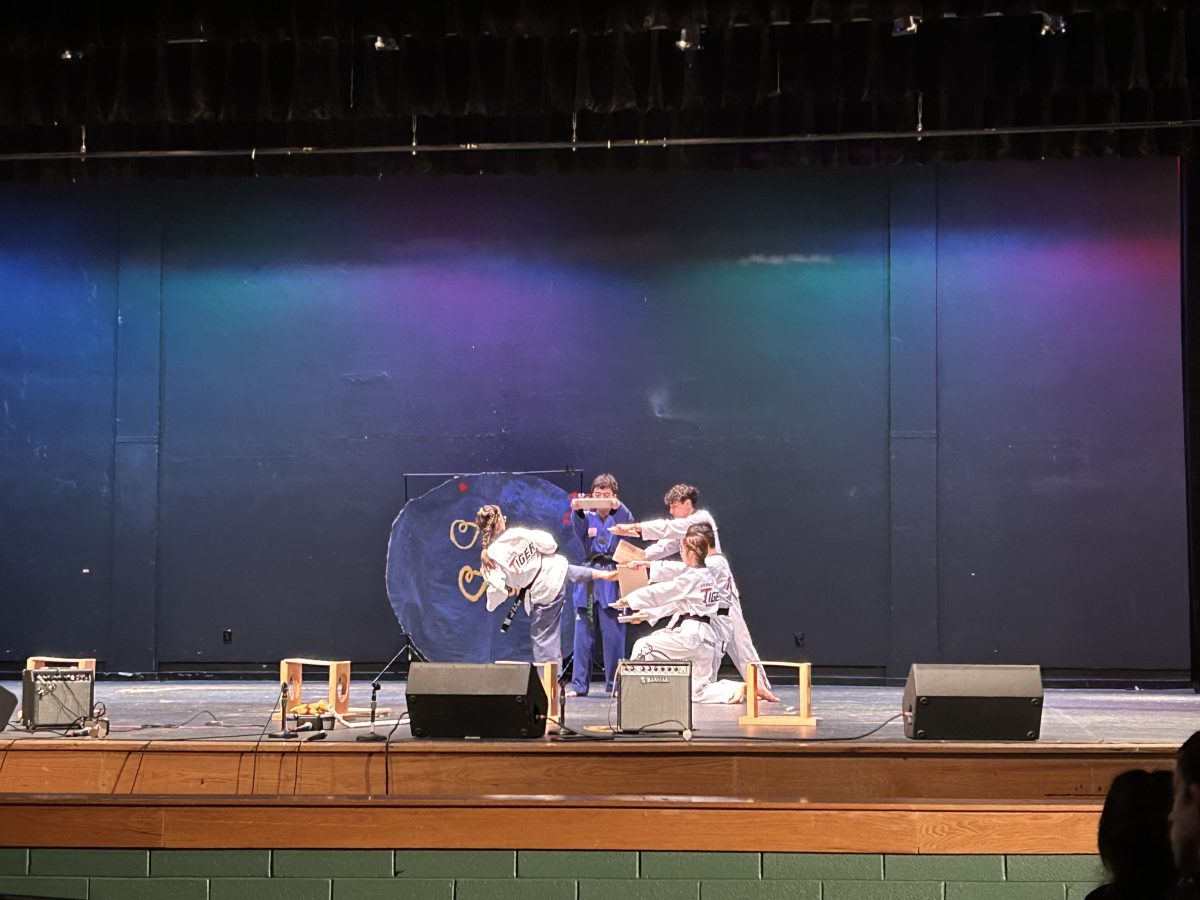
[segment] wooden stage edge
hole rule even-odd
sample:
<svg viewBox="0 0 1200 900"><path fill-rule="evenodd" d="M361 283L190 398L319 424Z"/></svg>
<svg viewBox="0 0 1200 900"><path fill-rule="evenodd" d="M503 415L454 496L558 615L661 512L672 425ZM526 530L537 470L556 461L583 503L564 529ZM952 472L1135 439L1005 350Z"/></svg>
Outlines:
<svg viewBox="0 0 1200 900"><path fill-rule="evenodd" d="M0 795L0 846L47 847L213 849L236 848L365 849L523 849L745 851L919 854L1021 854L1094 853L1100 808L1098 803L999 804L991 803L764 804L747 801L675 802L650 798L463 798L458 801L351 798L230 797L197 799L73 796Z"/></svg>
<svg viewBox="0 0 1200 900"><path fill-rule="evenodd" d="M348 742L297 743L25 740L0 741L0 847L256 848L278 846L282 834L291 848L740 850L842 853L1094 853L1099 812L1109 783L1117 773L1132 768L1171 769L1175 745L703 743L406 742L388 747Z"/></svg>

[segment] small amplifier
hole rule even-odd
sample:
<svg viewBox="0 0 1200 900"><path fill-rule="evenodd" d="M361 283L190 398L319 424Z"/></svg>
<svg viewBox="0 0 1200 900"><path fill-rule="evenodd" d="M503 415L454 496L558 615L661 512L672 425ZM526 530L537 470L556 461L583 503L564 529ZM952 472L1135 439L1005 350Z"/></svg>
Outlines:
<svg viewBox="0 0 1200 900"><path fill-rule="evenodd" d="M687 661L655 662L640 661L621 661L618 671L618 728L623 733L683 732L692 728L691 701L691 663Z"/></svg>
<svg viewBox="0 0 1200 900"><path fill-rule="evenodd" d="M27 730L44 729L64 729L71 728L92 716L94 701L94 671L89 669L47 667L23 670L23 687L21 723Z"/></svg>

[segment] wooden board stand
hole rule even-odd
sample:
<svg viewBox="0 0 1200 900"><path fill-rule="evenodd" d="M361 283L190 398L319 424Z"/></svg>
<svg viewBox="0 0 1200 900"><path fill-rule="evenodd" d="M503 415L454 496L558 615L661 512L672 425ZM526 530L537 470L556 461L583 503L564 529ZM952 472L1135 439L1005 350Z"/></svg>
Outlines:
<svg viewBox="0 0 1200 900"><path fill-rule="evenodd" d="M351 668L351 661L331 661L302 658L291 658L280 661L280 680L288 687L287 704L288 712L304 702L301 698L304 666L323 667L328 669L328 701L333 711L344 717L365 713L365 710L352 710L349 705L349 692Z"/></svg>
<svg viewBox="0 0 1200 900"><path fill-rule="evenodd" d="M559 662L546 662L544 663L534 663L533 665L540 670L540 679L548 698L548 720L558 725L561 720L560 693L559 688Z"/></svg>
<svg viewBox="0 0 1200 900"><path fill-rule="evenodd" d="M76 668L95 671L97 661L93 658L64 658L44 656L33 656L26 659L26 670L32 670L46 668Z"/></svg>
<svg viewBox="0 0 1200 900"><path fill-rule="evenodd" d="M746 715L739 717L739 725L768 726L815 726L819 720L811 715L811 664L806 662L774 661L752 661L746 663ZM759 714L758 682L761 669L768 666L775 667L792 668L796 670L798 679L798 698L795 714Z"/></svg>

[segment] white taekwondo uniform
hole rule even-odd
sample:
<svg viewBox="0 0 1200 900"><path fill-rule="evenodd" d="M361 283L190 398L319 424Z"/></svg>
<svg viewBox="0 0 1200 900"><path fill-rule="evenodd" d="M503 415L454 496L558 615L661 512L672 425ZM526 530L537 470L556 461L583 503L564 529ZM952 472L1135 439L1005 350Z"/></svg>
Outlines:
<svg viewBox="0 0 1200 900"><path fill-rule="evenodd" d="M534 663L561 662L561 619L565 598L567 581L590 579L592 570L585 567L570 566L566 558L556 554L557 544L553 536L542 530L519 527L509 527L495 537L486 549L495 566L483 570L482 574L487 586L486 606L490 613L510 598L509 589L520 590L528 588L524 600L525 611L530 615Z"/></svg>
<svg viewBox="0 0 1200 900"><path fill-rule="evenodd" d="M746 679L746 662L758 661L760 657L751 637L744 617L738 589L727 560L719 550L705 558L705 566L712 572L717 589L721 607L713 621L714 629L718 643L714 674L718 673L723 655L728 653L739 673ZM687 567L682 561L658 561L651 564L649 576L651 582L668 580ZM759 670L759 685L770 691L771 686L765 672Z"/></svg>
<svg viewBox="0 0 1200 900"><path fill-rule="evenodd" d="M686 517L651 520L640 523L642 539L656 542L645 549L645 558L652 561L666 559L679 554L681 542L690 526L701 522L712 527L716 549L720 550L719 533L714 519L707 510L701 509Z"/></svg>
<svg viewBox="0 0 1200 900"><path fill-rule="evenodd" d="M634 660L686 660L691 662L692 697L695 702L736 702L737 690L726 683L714 687L714 662L717 644L712 621L720 603L711 571L704 567L686 567L668 581L651 583L628 594L624 599L630 610L647 618L652 624L667 616L671 617L670 624L635 642L631 655Z"/></svg>

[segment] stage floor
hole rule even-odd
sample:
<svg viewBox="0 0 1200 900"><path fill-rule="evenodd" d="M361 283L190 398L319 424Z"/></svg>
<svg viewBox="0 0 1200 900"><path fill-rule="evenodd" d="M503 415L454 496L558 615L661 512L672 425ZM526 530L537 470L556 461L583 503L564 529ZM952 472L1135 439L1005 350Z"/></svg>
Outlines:
<svg viewBox="0 0 1200 900"><path fill-rule="evenodd" d="M95 686L96 701L104 703L112 726L109 739L148 740L247 741L279 728L268 720L279 699L275 682L205 681L132 682L100 681ZM1189 689L1153 690L1046 689L1040 744L1137 745L1141 744L1178 745L1200 726L1200 697ZM812 690L812 712L820 720L815 727L739 727L738 720L745 707L693 704L693 742L776 739L783 741L854 741L875 744L907 743L900 718L865 736L901 710L901 687L841 686L816 685ZM569 729L591 736L605 736L616 723L616 707L608 693L595 692L587 697L568 698L564 720ZM394 718L405 711L405 684L401 681L386 681L379 695L379 705L391 711L380 718ZM3 739L54 739L53 731L26 732L14 721L2 735ZM351 687L351 706L367 707L370 684L357 681ZM680 741L678 735L620 735L618 741ZM330 732L326 741L354 740L360 729L339 727ZM797 688L784 685L777 689L784 707L795 703ZM412 741L406 721L392 732L392 742ZM305 699L319 700L319 684L306 685ZM20 697L21 683L2 684ZM763 704L762 713L781 711L776 704Z"/></svg>

